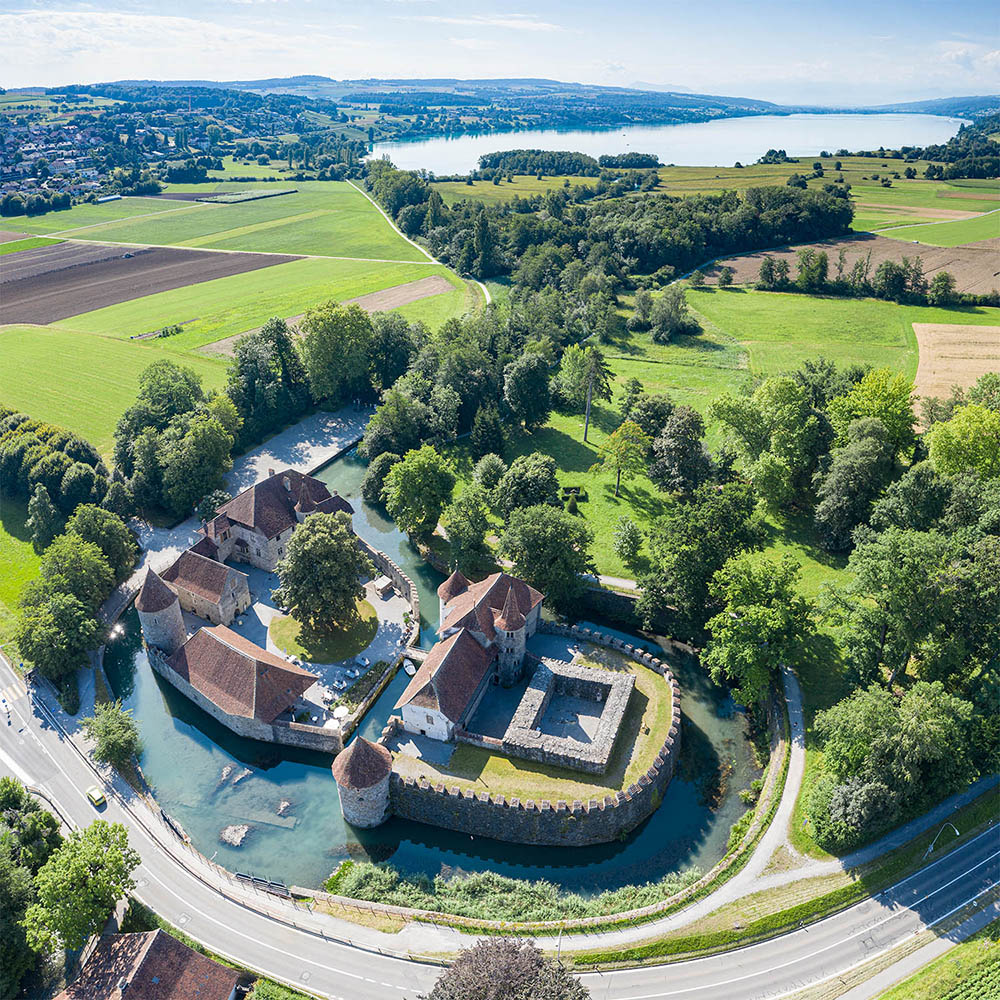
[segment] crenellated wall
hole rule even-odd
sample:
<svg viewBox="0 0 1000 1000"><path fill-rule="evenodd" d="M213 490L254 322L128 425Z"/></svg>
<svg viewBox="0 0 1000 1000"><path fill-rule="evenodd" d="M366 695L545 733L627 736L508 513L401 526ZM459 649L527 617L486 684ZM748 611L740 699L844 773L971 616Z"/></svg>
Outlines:
<svg viewBox="0 0 1000 1000"><path fill-rule="evenodd" d="M391 812L404 818L508 842L553 845L581 846L612 841L634 829L658 807L676 768L680 747L680 690L666 662L618 638L586 628L541 623L540 631L573 637L623 652L663 676L672 689L672 718L669 731L651 767L628 789L591 801L524 801L495 794L404 777L393 771L390 783ZM392 718L381 739L388 740L398 723ZM478 739L461 739L465 742L479 743Z"/></svg>

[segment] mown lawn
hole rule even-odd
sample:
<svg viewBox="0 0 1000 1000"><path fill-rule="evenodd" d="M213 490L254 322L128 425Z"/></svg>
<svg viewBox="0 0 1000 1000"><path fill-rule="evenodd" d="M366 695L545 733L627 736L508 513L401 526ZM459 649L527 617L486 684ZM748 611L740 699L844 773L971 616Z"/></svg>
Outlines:
<svg viewBox="0 0 1000 1000"><path fill-rule="evenodd" d="M308 629L304 629L300 622L290 615L274 618L269 627L269 637L285 654L296 656L305 661L317 663L337 663L357 655L369 645L377 632L378 620L375 610L370 603L359 599L355 602L356 617L344 624L335 624L329 633L313 633Z"/></svg>
<svg viewBox="0 0 1000 1000"><path fill-rule="evenodd" d="M948 247L1000 237L1000 209L995 209L989 213L973 218L949 222L932 223L918 226L908 225L903 228L884 229L880 231L881 235L904 241L915 241L935 246Z"/></svg>
<svg viewBox="0 0 1000 1000"><path fill-rule="evenodd" d="M8 405L43 420L71 429L93 443L105 458L111 454L115 424L123 411L135 401L139 374L154 361L166 358L193 369L201 378L205 389L220 389L226 381L226 365L224 361L174 349L167 339L128 342L57 327L19 325L0 327L0 353L4 358L0 370L0 398Z"/></svg>
<svg viewBox="0 0 1000 1000"><path fill-rule="evenodd" d="M13 652L8 646L15 612L21 592L26 583L37 574L41 557L34 551L25 522L27 515L27 504L24 500L12 499L0 493L0 644L10 656Z"/></svg>
<svg viewBox="0 0 1000 1000"><path fill-rule="evenodd" d="M256 271L216 279L139 298L61 320L56 326L125 339L174 324L183 324L183 333L170 338L171 349L188 350L259 327L272 316L293 317L330 298L342 301L436 274L446 278L455 290L401 307L405 315L423 319L434 329L465 303L465 284L446 267L430 264L395 264L313 258L288 262Z"/></svg>
<svg viewBox="0 0 1000 1000"><path fill-rule="evenodd" d="M91 226L73 233L74 238L125 243L144 243L237 250L417 261L426 260L424 254L397 234L379 212L358 190L345 182L307 182L281 183L280 188L295 187L295 193L234 204L185 203L161 199L128 199L152 205L159 215L131 219L111 214L102 226L82 209L107 206L83 206L60 214L62 222L52 228L27 230L34 232L62 231L81 224ZM219 190L216 181L201 186L185 185L178 190L191 192ZM247 184L246 189L274 189L275 185ZM228 185L225 190L241 190L241 185ZM40 226L49 216L36 220Z"/></svg>
<svg viewBox="0 0 1000 1000"><path fill-rule="evenodd" d="M0 256L10 254L43 246L54 245L63 242L62 240L42 237L29 237L23 239L11 241L6 243L0 243Z"/></svg>
<svg viewBox="0 0 1000 1000"><path fill-rule="evenodd" d="M99 204L83 203L66 210L56 211L33 217L17 217L17 231L45 234L60 232L64 230L109 225L136 217L169 212L197 210L198 206L193 206L166 199L151 197L127 197ZM91 240L91 230L84 230L73 235Z"/></svg>
<svg viewBox="0 0 1000 1000"><path fill-rule="evenodd" d="M439 782L522 799L565 801L599 799L626 788L650 767L669 730L672 711L671 690L660 675L612 651L592 647L587 649L583 661L586 665L605 669L628 670L635 675L635 686L605 776L593 776L577 771L519 760L464 744L456 748L447 767L437 767L423 760L396 755L397 768L414 777L425 776L433 783Z"/></svg>

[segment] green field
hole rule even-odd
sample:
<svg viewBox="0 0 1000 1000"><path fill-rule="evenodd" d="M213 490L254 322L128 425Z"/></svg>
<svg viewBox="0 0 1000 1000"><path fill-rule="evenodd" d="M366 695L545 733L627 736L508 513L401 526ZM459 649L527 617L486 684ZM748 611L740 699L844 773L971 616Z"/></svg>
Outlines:
<svg viewBox="0 0 1000 1000"><path fill-rule="evenodd" d="M408 317L414 309L434 326L466 308L465 284L450 270L435 264L394 264L315 258L289 262L271 267L162 292L107 307L60 321L56 327L126 339L173 324L184 324L183 333L168 339L172 350L191 349L256 328L273 316L288 317L299 315L311 307L330 298L346 300L431 275L442 275L453 285L454 291L415 302L398 310Z"/></svg>
<svg viewBox="0 0 1000 1000"><path fill-rule="evenodd" d="M34 233L72 232L73 238L126 243L169 245L220 249L410 261L425 261L426 255L399 236L367 199L347 182L296 182L296 193L233 204L190 203L153 199L128 199L99 206L80 206L58 214L58 224L52 214L25 222L23 229ZM120 214L97 226L95 212L115 208ZM188 185L175 190L195 192L200 188ZM267 189L267 185L247 183L247 188ZM200 190L215 191L217 184L205 184ZM155 208L155 215L148 214L150 202Z"/></svg>
<svg viewBox="0 0 1000 1000"><path fill-rule="evenodd" d="M78 230L73 238L94 239L90 234L93 230L84 227L96 227L139 217L146 217L166 212L189 211L198 206L152 197L127 197L117 200L98 204L82 203L69 209L55 211L33 217L16 217L16 227L18 231L43 235L61 232L65 230Z"/></svg>
<svg viewBox="0 0 1000 1000"><path fill-rule="evenodd" d="M920 225L908 225L903 228L884 229L880 231L880 235L906 241L918 241L925 244L948 247L1000 237L1000 209L995 209L988 214L969 219Z"/></svg>
<svg viewBox="0 0 1000 1000"><path fill-rule="evenodd" d="M514 175L512 183L504 179L497 184L486 180L474 181L471 186L462 181L448 181L436 182L433 186L440 194L445 203L450 206L459 201L466 199L472 199L488 204L509 201L516 196L523 198L546 193L550 190L573 186L585 185L596 186L597 177L566 176L562 175L543 176L540 181L536 175Z"/></svg>
<svg viewBox="0 0 1000 1000"><path fill-rule="evenodd" d="M0 256L48 245L54 245L65 241L57 239L52 239L44 237L29 237L24 239L16 240L5 243L0 243Z"/></svg>
<svg viewBox="0 0 1000 1000"><path fill-rule="evenodd" d="M7 644L10 640L10 632L14 622L14 613L20 593L26 583L37 574L41 557L35 553L25 523L27 516L27 505L24 501L12 499L0 494L0 645L13 660L12 651Z"/></svg>
<svg viewBox="0 0 1000 1000"><path fill-rule="evenodd" d="M227 180L237 177L252 177L266 179L271 177L287 180L289 173L299 173L298 167L293 171L288 169L286 160L272 160L268 165L260 165L254 160L247 162L235 162L233 156L229 155L222 158L223 170L209 170L209 177L214 179ZM175 185L168 185L168 190L172 191L176 190ZM289 182L289 186L295 186L294 182Z"/></svg>
<svg viewBox="0 0 1000 1000"><path fill-rule="evenodd" d="M105 457L111 452L115 424L123 411L135 401L139 374L151 363L164 357L191 368L201 377L205 389L222 388L226 379L225 361L177 350L166 340L131 342L74 331L67 328L19 325L0 328L0 350L5 361L0 368L0 401L32 416L73 430L94 444Z"/></svg>

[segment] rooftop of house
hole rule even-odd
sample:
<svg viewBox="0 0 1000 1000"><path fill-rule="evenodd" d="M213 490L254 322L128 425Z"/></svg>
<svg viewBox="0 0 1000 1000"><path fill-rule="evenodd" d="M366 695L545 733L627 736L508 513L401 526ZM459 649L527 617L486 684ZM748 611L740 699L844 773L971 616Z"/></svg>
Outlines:
<svg viewBox="0 0 1000 1000"><path fill-rule="evenodd" d="M450 721L459 723L474 693L496 657L496 647L486 648L464 627L434 646L396 703L395 708L411 705L441 712Z"/></svg>
<svg viewBox="0 0 1000 1000"><path fill-rule="evenodd" d="M203 530L208 538L214 539L234 523L258 532L268 539L274 538L298 523L297 513L306 514L315 512L332 513L341 511L353 515L354 509L348 501L336 494L331 494L326 485L319 480L291 469L278 473L271 473L268 478L252 486L218 508L215 516Z"/></svg>
<svg viewBox="0 0 1000 1000"><path fill-rule="evenodd" d="M59 994L54 1000L228 1000L240 979L239 973L196 952L162 930L158 929L150 932L118 934L101 939L76 981Z"/></svg>
<svg viewBox="0 0 1000 1000"><path fill-rule="evenodd" d="M169 588L155 571L147 567L147 571L141 588L135 600L135 607L139 612L154 614L164 610L176 600L176 594Z"/></svg>
<svg viewBox="0 0 1000 1000"><path fill-rule="evenodd" d="M457 571L440 586L438 593L445 602L440 631L445 632L458 628L466 628L483 633L489 641L495 638L497 626L514 630L523 626L525 617L544 600L544 596L522 580L503 572L494 573L478 583L470 583Z"/></svg>
<svg viewBox="0 0 1000 1000"><path fill-rule="evenodd" d="M251 718L269 723L286 710L317 680L317 676L265 650L223 625L199 628L166 662L176 673L229 715Z"/></svg>
<svg viewBox="0 0 1000 1000"><path fill-rule="evenodd" d="M165 584L180 587L209 601L217 604L223 599L231 573L247 581L247 575L216 560L190 549L183 552L171 566L160 575Z"/></svg>
<svg viewBox="0 0 1000 1000"><path fill-rule="evenodd" d="M337 756L332 765L332 773L339 786L354 790L360 790L374 786L390 773L392 766L392 755L385 747L359 736Z"/></svg>

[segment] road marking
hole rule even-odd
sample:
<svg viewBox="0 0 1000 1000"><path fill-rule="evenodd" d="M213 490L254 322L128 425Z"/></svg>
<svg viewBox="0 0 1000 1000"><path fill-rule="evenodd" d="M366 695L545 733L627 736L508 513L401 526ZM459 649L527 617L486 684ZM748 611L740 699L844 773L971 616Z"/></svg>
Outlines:
<svg viewBox="0 0 1000 1000"><path fill-rule="evenodd" d="M0 699L10 702L14 702L19 700L26 694L26 690L22 684L15 682L0 691Z"/></svg>

